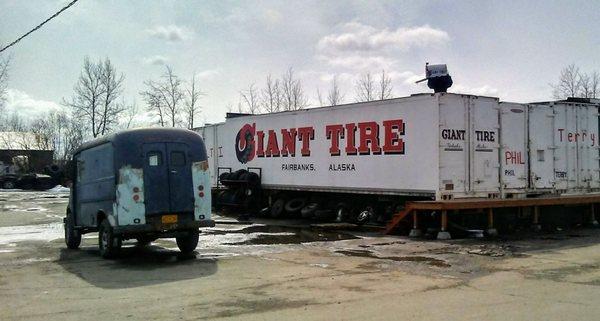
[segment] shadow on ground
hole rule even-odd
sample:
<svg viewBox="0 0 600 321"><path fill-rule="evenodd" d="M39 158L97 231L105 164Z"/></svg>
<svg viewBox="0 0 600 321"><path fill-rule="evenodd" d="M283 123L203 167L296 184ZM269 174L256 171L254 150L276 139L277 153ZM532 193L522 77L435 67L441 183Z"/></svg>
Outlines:
<svg viewBox="0 0 600 321"><path fill-rule="evenodd" d="M104 259L100 257L97 247L89 246L78 250L60 249L58 263L67 271L76 275L87 282L98 287L110 289L129 288L199 278L214 275L217 271L218 259L196 258L196 252L186 255L174 250L171 250L156 246L144 246L123 247L120 254L112 259Z"/></svg>

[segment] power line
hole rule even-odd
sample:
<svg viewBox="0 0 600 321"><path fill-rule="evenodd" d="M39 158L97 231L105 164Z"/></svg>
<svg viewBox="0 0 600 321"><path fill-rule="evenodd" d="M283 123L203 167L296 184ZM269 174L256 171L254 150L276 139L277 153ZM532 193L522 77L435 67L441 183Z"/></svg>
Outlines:
<svg viewBox="0 0 600 321"><path fill-rule="evenodd" d="M51 20L56 17L64 11L66 10L77 2L79 0L74 0L50 17L25 34L20 37L11 43L1 49L0 48L0 53L1 53L10 47L14 45L27 36L40 28L45 24Z"/></svg>

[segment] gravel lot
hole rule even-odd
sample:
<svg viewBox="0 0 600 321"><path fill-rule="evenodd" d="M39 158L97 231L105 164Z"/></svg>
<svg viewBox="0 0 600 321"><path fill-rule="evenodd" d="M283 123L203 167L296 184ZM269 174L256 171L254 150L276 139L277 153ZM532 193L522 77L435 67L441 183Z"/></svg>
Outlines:
<svg viewBox="0 0 600 321"><path fill-rule="evenodd" d="M316 230L292 221L264 222L252 225L220 224L203 232L196 254L185 257L180 255L173 240L161 240L148 247L138 247L134 241L127 241L121 257L111 260L100 259L96 246L96 234L86 235L80 250L67 250L63 241L62 218L69 195L63 192L41 192L1 191L0 196L0 320L96 320L102 318L116 320L228 319L261 320L597 320L600 310L600 231L595 229L579 229L550 234L530 234L513 236L508 240L467 239L444 242L385 236L363 232L343 232ZM278 223L289 227L274 226L264 223Z"/></svg>

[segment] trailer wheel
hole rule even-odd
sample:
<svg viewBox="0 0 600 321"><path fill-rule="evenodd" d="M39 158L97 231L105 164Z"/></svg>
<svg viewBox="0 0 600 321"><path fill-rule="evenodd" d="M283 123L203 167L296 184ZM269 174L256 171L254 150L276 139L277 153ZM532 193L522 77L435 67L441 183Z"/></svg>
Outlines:
<svg viewBox="0 0 600 321"><path fill-rule="evenodd" d="M98 237L99 237L99 247L100 255L104 258L110 258L115 256L119 251L121 247L122 243L121 237L114 235L113 230L109 223L107 219L103 219L100 225Z"/></svg>
<svg viewBox="0 0 600 321"><path fill-rule="evenodd" d="M80 247L81 241L81 235L80 231L79 231L74 228L74 224L72 214L69 210L65 219L64 225L65 237L65 241L67 248L72 249L76 249Z"/></svg>
<svg viewBox="0 0 600 321"><path fill-rule="evenodd" d="M314 216L315 212L319 206L319 204L317 203L309 203L309 204L302 208L300 213L301 213L302 218L308 219Z"/></svg>
<svg viewBox="0 0 600 321"><path fill-rule="evenodd" d="M276 218L280 217L283 213L285 205L285 199L281 198L279 198L272 204L271 209L271 216L272 218Z"/></svg>
<svg viewBox="0 0 600 321"><path fill-rule="evenodd" d="M303 198L294 198L286 203L285 208L286 212L290 213L291 214L295 213L301 210L306 204L306 200Z"/></svg>
<svg viewBox="0 0 600 321"><path fill-rule="evenodd" d="M14 189L15 187L15 183L11 180L7 180L3 182L2 187L5 189Z"/></svg>
<svg viewBox="0 0 600 321"><path fill-rule="evenodd" d="M190 253L194 251L197 246L199 239L199 232L196 230L190 230L187 234L186 236L177 237L176 242L178 247L182 253Z"/></svg>
<svg viewBox="0 0 600 321"><path fill-rule="evenodd" d="M345 221L348 217L350 213L349 209L348 208L344 203L339 203L341 204L338 204L335 214L335 221L337 222L341 222Z"/></svg>

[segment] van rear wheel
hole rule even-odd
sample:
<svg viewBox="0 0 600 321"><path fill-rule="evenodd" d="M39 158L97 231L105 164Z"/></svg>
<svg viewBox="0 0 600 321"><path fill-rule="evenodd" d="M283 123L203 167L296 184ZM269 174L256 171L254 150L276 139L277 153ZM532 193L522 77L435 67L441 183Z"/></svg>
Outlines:
<svg viewBox="0 0 600 321"><path fill-rule="evenodd" d="M99 247L100 255L104 258L109 258L113 257L117 254L121 247L122 241L120 237L114 235L113 230L108 221L106 219L101 222L99 229Z"/></svg>
<svg viewBox="0 0 600 321"><path fill-rule="evenodd" d="M176 242L178 247L182 253L190 253L196 249L199 239L199 231L195 230L191 230L187 232L185 236L181 236L176 238Z"/></svg>

